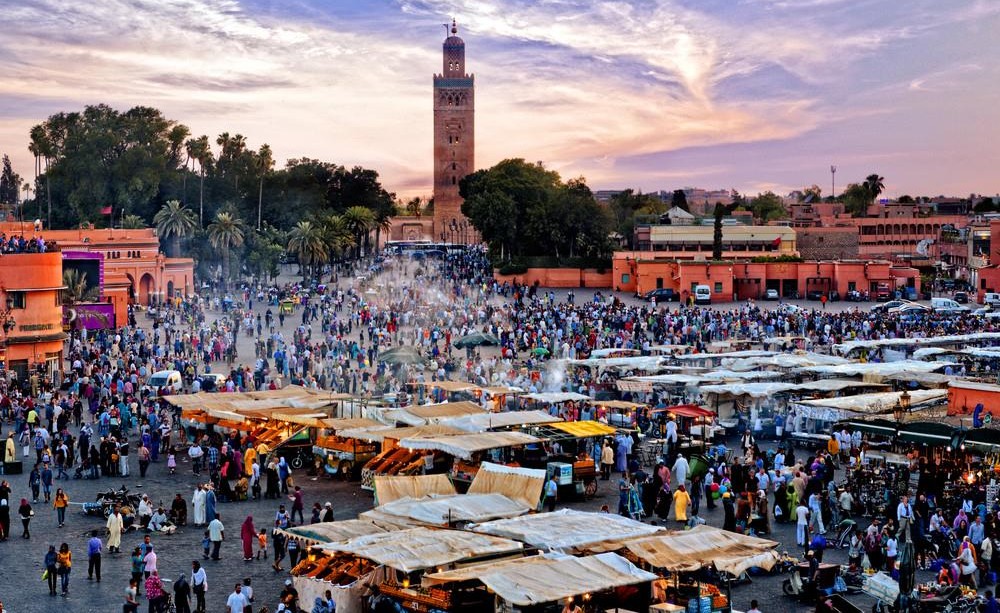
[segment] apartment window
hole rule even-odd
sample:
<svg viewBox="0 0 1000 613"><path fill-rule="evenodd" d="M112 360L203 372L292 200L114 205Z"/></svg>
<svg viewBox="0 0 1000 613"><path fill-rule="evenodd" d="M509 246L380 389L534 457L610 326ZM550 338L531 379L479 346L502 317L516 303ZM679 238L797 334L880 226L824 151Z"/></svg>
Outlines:
<svg viewBox="0 0 1000 613"><path fill-rule="evenodd" d="M714 293L722 293L723 289L723 283L721 282L715 282L714 285Z"/></svg>
<svg viewBox="0 0 1000 613"><path fill-rule="evenodd" d="M11 302L14 309L26 309L26 292L20 291L7 291L7 297Z"/></svg>

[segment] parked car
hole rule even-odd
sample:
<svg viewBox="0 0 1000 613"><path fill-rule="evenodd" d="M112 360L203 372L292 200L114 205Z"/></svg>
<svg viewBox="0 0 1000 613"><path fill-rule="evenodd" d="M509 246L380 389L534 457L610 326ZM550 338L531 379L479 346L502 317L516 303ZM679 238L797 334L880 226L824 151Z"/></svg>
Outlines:
<svg viewBox="0 0 1000 613"><path fill-rule="evenodd" d="M768 300L776 300L780 298L778 290L774 289L767 289L764 294L763 299Z"/></svg>
<svg viewBox="0 0 1000 613"><path fill-rule="evenodd" d="M807 300L820 300L825 293L817 289L808 291L806 296Z"/></svg>
<svg viewBox="0 0 1000 613"><path fill-rule="evenodd" d="M907 314L918 314L930 312L931 308L915 303L910 303L895 307L888 310L889 313Z"/></svg>
<svg viewBox="0 0 1000 613"><path fill-rule="evenodd" d="M910 304L916 304L905 300L893 300L885 302L876 305L871 308L871 312L887 312L893 309L901 307Z"/></svg>
<svg viewBox="0 0 1000 613"><path fill-rule="evenodd" d="M955 301L960 304L967 304L969 301L969 297L967 293L963 291L959 291L954 293L953 297Z"/></svg>
<svg viewBox="0 0 1000 613"><path fill-rule="evenodd" d="M861 292L857 290L849 290L845 295L845 300L853 302L859 302L863 300L863 296Z"/></svg>
<svg viewBox="0 0 1000 613"><path fill-rule="evenodd" d="M159 396L166 392L170 394L182 393L183 389L183 380L180 372L176 370L162 370L154 373L148 378L144 387L148 390L155 396Z"/></svg>
<svg viewBox="0 0 1000 613"><path fill-rule="evenodd" d="M988 292L984 294L983 304L993 306L995 307L1000 306L1000 293Z"/></svg>
<svg viewBox="0 0 1000 613"><path fill-rule="evenodd" d="M645 301L654 299L658 302L679 301L679 294L671 288L659 288L648 291L644 296Z"/></svg>
<svg viewBox="0 0 1000 613"><path fill-rule="evenodd" d="M931 307L935 312L947 314L956 314L968 312L969 308L960 304L954 300L946 298L935 297L937 298L932 298Z"/></svg>

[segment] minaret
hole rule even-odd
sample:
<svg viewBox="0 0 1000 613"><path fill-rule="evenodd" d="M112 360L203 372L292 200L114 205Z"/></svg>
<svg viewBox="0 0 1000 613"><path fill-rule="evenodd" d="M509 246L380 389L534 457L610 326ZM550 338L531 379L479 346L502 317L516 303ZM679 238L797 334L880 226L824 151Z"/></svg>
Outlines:
<svg viewBox="0 0 1000 613"><path fill-rule="evenodd" d="M474 160L474 76L465 73L465 43L457 34L457 23L453 20L449 35L443 43L443 72L434 76L434 240L443 240L449 242L469 242L473 233L466 219L461 212L462 199L459 195L459 181L465 176L475 171Z"/></svg>

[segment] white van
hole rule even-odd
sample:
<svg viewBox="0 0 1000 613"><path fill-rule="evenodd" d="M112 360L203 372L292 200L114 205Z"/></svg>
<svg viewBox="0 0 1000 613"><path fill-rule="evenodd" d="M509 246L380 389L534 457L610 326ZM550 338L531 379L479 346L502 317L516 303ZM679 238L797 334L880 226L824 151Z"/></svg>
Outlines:
<svg viewBox="0 0 1000 613"><path fill-rule="evenodd" d="M711 288L707 285L696 285L694 292L694 300L696 305L706 305L711 303Z"/></svg>
<svg viewBox="0 0 1000 613"><path fill-rule="evenodd" d="M948 313L955 314L969 311L969 308L960 304L954 300L948 298L938 297L931 298L931 306L934 311L941 313Z"/></svg>
<svg viewBox="0 0 1000 613"><path fill-rule="evenodd" d="M163 389L168 388L171 394L181 393L183 390L183 382L181 373L176 370L162 370L154 373L148 378L144 387L149 390L155 395L159 395Z"/></svg>
<svg viewBox="0 0 1000 613"><path fill-rule="evenodd" d="M988 292L984 294L983 304L988 305L995 308L1000 306L1000 293Z"/></svg>

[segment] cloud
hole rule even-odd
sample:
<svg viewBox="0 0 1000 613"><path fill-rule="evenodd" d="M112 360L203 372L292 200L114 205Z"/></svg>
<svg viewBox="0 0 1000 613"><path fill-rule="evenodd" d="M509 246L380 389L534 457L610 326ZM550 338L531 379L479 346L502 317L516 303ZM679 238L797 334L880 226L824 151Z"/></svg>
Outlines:
<svg viewBox="0 0 1000 613"><path fill-rule="evenodd" d="M652 182L682 181L683 172L733 186L726 173L743 144L802 142L829 126L893 118L908 103L903 93L954 94L996 70L962 68L975 62L991 68L998 53L988 45L1000 8L996 2L961 0L945 5L924 0L899 5L888 0L615 0L396 0L392 3L334 3L312 0L283 3L224 0L24 0L7 8L0 55L5 61L4 91L0 93L0 132L21 170L32 167L26 151L28 129L51 113L104 101L122 109L137 104L156 106L197 134L244 133L254 146L268 141L278 159L306 156L378 168L388 188L404 194L429 194L431 176L431 74L440 71L441 24L453 14L468 45L468 69L477 75L477 166L484 167L508 156L539 160L569 176L585 174L594 186L670 187ZM676 151L689 156L703 149L719 159L667 168L648 161ZM743 162L747 173L772 171L765 158ZM881 137L886 151L901 150L894 131ZM790 168L803 153L782 158Z"/></svg>

